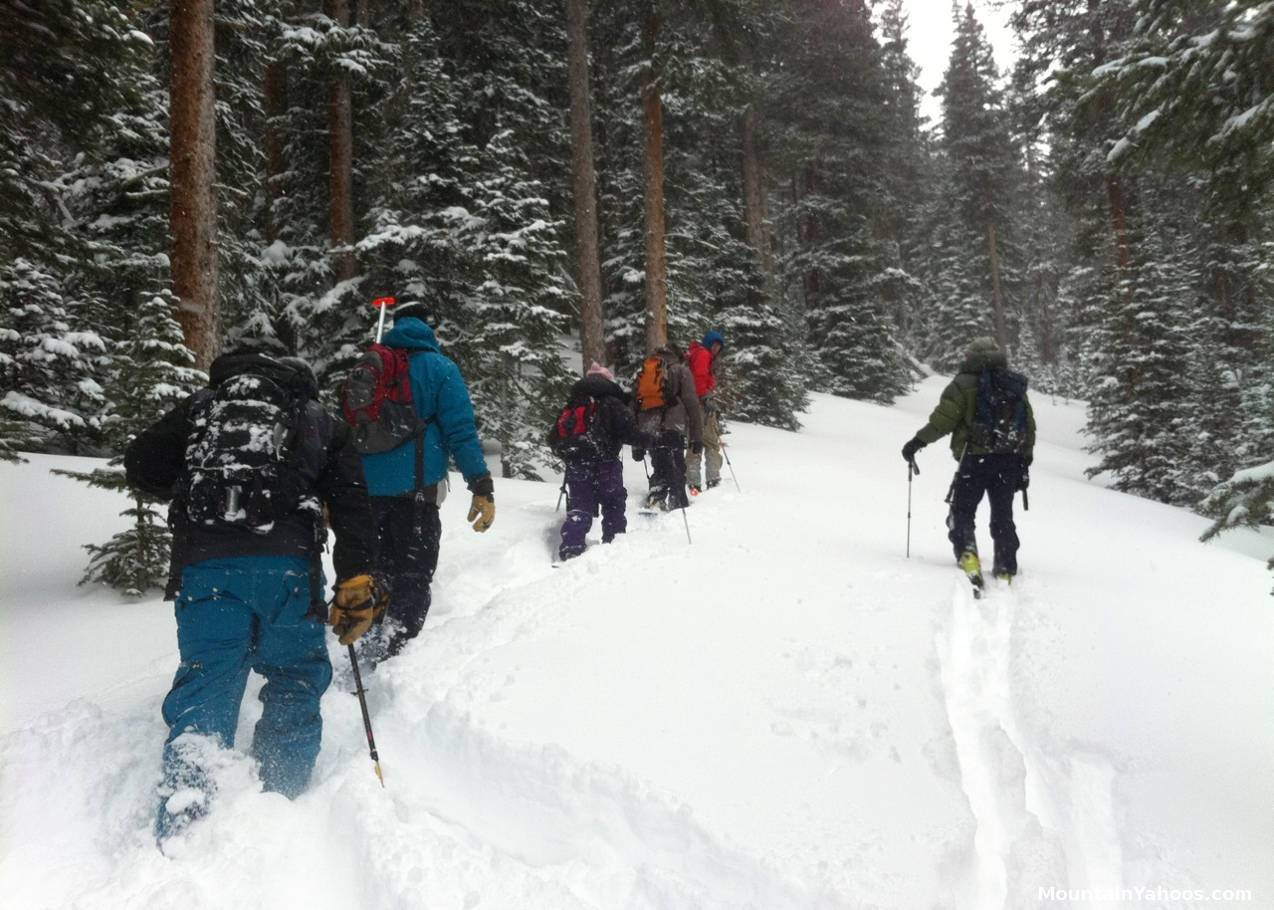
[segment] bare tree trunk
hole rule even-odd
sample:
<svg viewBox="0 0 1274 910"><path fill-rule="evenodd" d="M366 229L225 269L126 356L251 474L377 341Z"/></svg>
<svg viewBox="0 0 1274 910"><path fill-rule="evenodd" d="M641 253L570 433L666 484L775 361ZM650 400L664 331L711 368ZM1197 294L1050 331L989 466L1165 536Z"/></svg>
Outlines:
<svg viewBox="0 0 1274 910"><path fill-rule="evenodd" d="M605 363L605 357L594 162L591 122L589 57L587 29L588 0L567 0L567 29L569 44L569 78L572 148L572 174L576 243L577 280L581 296L580 309L580 327L583 367L587 368L592 362Z"/></svg>
<svg viewBox="0 0 1274 910"><path fill-rule="evenodd" d="M811 211L806 217L803 240L806 247L812 251L819 235L817 216ZM803 198L813 195L817 184L817 170L815 161L811 159L806 162L804 173L804 191ZM816 268L812 268L805 276L804 282L807 300L817 295L821 288L820 276Z"/></svg>
<svg viewBox="0 0 1274 910"><path fill-rule="evenodd" d="M330 235L334 278L337 283L354 278L357 273L357 263L354 251L352 106L351 91L348 76L342 74L333 78L329 88L330 174ZM350 9L348 0L328 0L328 15L342 28L350 26Z"/></svg>
<svg viewBox="0 0 1274 910"><path fill-rule="evenodd" d="M1122 272L1129 267L1129 255L1127 233L1128 200L1119 174L1111 174L1106 177L1106 185L1111 225L1115 248L1115 261Z"/></svg>
<svg viewBox="0 0 1274 910"><path fill-rule="evenodd" d="M756 136L758 116L754 106L749 105L741 117L740 125L741 139L741 172L744 194L746 229L748 241L756 255L759 266L768 285L772 278L772 253L767 221L767 209L765 176L756 147Z"/></svg>
<svg viewBox="0 0 1274 910"><path fill-rule="evenodd" d="M277 125L277 118L283 114L286 104L286 70L283 63L276 60L266 66L264 88L266 182L265 240L268 246L278 239L278 227L276 207L281 193L280 179L285 167L283 139Z"/></svg>
<svg viewBox="0 0 1274 910"><path fill-rule="evenodd" d="M194 354L197 368L207 370L216 353L217 299L216 203L214 187L215 147L213 0L172 0L171 38L172 68L171 91L171 227L173 238L171 269L173 290L179 300L177 319L183 329L184 343Z"/></svg>
<svg viewBox="0 0 1274 910"><path fill-rule="evenodd" d="M646 2L643 24L643 41L649 62L649 70L643 92L646 253L646 295L647 313L646 340L648 352L667 344L666 249L664 210L664 174L662 140L662 102L654 56L659 27L657 12L652 2Z"/></svg>
<svg viewBox="0 0 1274 910"><path fill-rule="evenodd" d="M997 343L1002 350L1007 350L1007 333L998 259L998 253L994 217L988 214L987 221L987 229L988 247L992 284L993 323Z"/></svg>

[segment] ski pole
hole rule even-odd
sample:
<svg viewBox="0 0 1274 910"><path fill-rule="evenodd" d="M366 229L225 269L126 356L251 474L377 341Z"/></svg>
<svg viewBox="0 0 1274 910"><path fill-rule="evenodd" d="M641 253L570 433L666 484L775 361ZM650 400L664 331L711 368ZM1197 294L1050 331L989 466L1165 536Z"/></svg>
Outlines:
<svg viewBox="0 0 1274 910"><path fill-rule="evenodd" d="M914 459L908 459L908 486L907 519L906 552L906 558L909 558L910 534L911 526L912 504L912 480L913 474L918 475L919 471Z"/></svg>
<svg viewBox="0 0 1274 910"><path fill-rule="evenodd" d="M376 748L363 686L353 643L348 646L349 657L351 662L366 735L368 742L370 756L374 763L375 772L383 788L385 786Z"/></svg>
<svg viewBox="0 0 1274 910"><path fill-rule="evenodd" d="M1027 488L1022 488L1023 502L1023 507L1024 511L1029 511L1029 498Z"/></svg>
<svg viewBox="0 0 1274 910"><path fill-rule="evenodd" d="M731 475L737 491L741 493L741 489L727 452L727 447L723 441L719 443L721 451Z"/></svg>
<svg viewBox="0 0 1274 910"><path fill-rule="evenodd" d="M688 544L692 543L687 514L686 506L682 505L681 509L683 516L683 522L684 522L687 535Z"/></svg>
<svg viewBox="0 0 1274 910"><path fill-rule="evenodd" d="M379 344L383 334L386 312L387 308L393 306L396 302L395 297L376 298L373 302L373 306L379 309L378 325L376 335L376 343Z"/></svg>
<svg viewBox="0 0 1274 910"><path fill-rule="evenodd" d="M559 498L554 512L560 511L563 498L566 492L566 476L564 475L559 494Z"/></svg>

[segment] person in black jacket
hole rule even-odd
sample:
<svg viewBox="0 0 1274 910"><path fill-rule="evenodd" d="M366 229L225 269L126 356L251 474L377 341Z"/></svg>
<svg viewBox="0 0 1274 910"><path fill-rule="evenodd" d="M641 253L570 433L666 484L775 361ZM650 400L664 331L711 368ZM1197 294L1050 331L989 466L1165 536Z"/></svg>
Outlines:
<svg viewBox="0 0 1274 910"><path fill-rule="evenodd" d="M565 461L568 510L561 529L560 559L566 560L581 554L586 548L585 536L591 528L594 515L601 510L603 543L610 543L616 535L626 531L626 490L624 486L620 450L624 443L647 449L653 446L655 438L637 428L630 396L615 382L611 371L594 361L584 377L576 382L570 391L563 417L579 415L586 439L572 445L570 441L576 428L572 426L564 433L562 419L550 434L550 445Z"/></svg>
<svg viewBox="0 0 1274 910"><path fill-rule="evenodd" d="M303 361L244 350L222 355L210 367L210 386L193 394L132 441L125 452L126 477L134 488L171 502L172 558L167 597L174 600L181 663L161 710L169 731L164 750L164 774L156 832L161 843L206 812L215 783L208 778L209 757L218 747L232 747L249 670L266 677L260 696L264 707L251 744L265 789L293 798L306 788L321 742L320 700L333 675L321 624L329 621L345 646L362 635L385 606L372 572L375 535L361 461L347 425L318 403L315 375ZM338 581L330 616L324 602L320 556L327 538L323 505L336 536L333 560Z"/></svg>

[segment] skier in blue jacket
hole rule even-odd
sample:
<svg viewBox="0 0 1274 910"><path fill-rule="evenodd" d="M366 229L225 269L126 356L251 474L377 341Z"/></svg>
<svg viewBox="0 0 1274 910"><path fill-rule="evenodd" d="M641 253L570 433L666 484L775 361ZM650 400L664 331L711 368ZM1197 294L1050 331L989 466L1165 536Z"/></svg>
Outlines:
<svg viewBox="0 0 1274 910"><path fill-rule="evenodd" d="M441 532L439 506L444 495L448 462L453 456L473 497L468 518L477 532L485 532L494 520L493 482L482 451L468 389L457 365L441 353L437 338L429 323L433 316L423 302L403 301L395 309L394 327L381 339L384 346L408 350L412 395L418 416L426 422L421 465L417 465L417 444L411 439L391 451L361 456L378 537L377 578L385 581L392 597L374 639L370 634L363 643L370 663L398 653L423 627L431 601L430 586L438 561Z"/></svg>

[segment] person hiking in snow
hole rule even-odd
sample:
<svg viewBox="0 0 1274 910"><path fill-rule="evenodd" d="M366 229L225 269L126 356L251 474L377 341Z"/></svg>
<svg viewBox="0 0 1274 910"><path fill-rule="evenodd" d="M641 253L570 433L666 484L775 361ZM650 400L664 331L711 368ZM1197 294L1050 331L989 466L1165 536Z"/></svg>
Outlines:
<svg viewBox="0 0 1274 910"><path fill-rule="evenodd" d="M565 463L565 485L567 489L567 516L561 527L560 559L565 560L580 555L586 548L585 539L596 513L600 508L603 543L608 543L627 529L625 510L627 492L624 486L620 449L625 444L647 449L654 445L654 437L639 430L632 409L632 397L616 383L610 370L593 361L584 377L572 385L565 407L549 433L549 446Z"/></svg>
<svg viewBox="0 0 1274 910"><path fill-rule="evenodd" d="M453 456L472 496L468 519L477 533L490 529L495 515L492 478L484 457L469 391L456 363L443 355L431 324L434 317L428 307L419 301L403 300L394 309L394 326L381 341L386 347L404 349L408 355L412 398L417 415L425 424L421 447L412 439L387 452L361 456L370 496L378 543L377 575L385 580L392 598L380 624L362 645L371 663L396 654L422 630L431 602L431 583L438 564L441 534L440 503L445 496L448 462Z"/></svg>
<svg viewBox="0 0 1274 910"><path fill-rule="evenodd" d="M208 777L216 748L233 746L248 673L254 669L267 680L259 695L264 706L251 743L264 789L294 798L306 788L321 744L320 699L333 676L321 623L326 619L347 645L367 631L384 600L373 572L374 529L362 467L347 426L318 402L315 375L303 361L241 349L218 357L210 367L210 386L193 394L128 444L124 462L129 485L171 503L172 557L167 597L174 598L180 665L161 710L169 731L163 752L163 782L155 832L161 843L206 812L214 784ZM321 507L325 506L336 537L333 559L338 583L330 614L324 601L320 555L328 536Z"/></svg>
<svg viewBox="0 0 1274 910"><path fill-rule="evenodd" d="M639 429L655 438L650 449L652 468L649 490L645 503L647 508L671 509L687 507L685 452L688 438L690 450L698 455L703 450L703 419L693 376L677 351L669 346L662 346L646 358L635 382L635 403ZM633 448L633 459L643 461L647 453L644 449Z"/></svg>
<svg viewBox="0 0 1274 910"><path fill-rule="evenodd" d="M979 337L970 344L958 373L946 387L927 424L901 449L904 459L912 464L919 449L951 433L951 451L959 464L949 497L948 534L957 561L978 584L982 578L975 531L975 513L985 492L990 503L990 530L994 545L993 576L1007 580L1018 573L1017 553L1019 545L1012 509L1015 492L1027 489L1035 439L1035 420L1026 392L1026 378L1008 371L1007 357L991 337Z"/></svg>
<svg viewBox="0 0 1274 910"><path fill-rule="evenodd" d="M719 331L713 330L706 332L701 342L692 342L687 350L686 361L695 382L696 390L703 414L703 453L691 449L686 456L687 481L691 495L698 495L702 490L716 487L720 482L720 473L723 461L721 450L720 427L720 411L715 400L716 378L714 368L715 359L724 348L724 337ZM702 483L701 464L706 461L706 486Z"/></svg>

